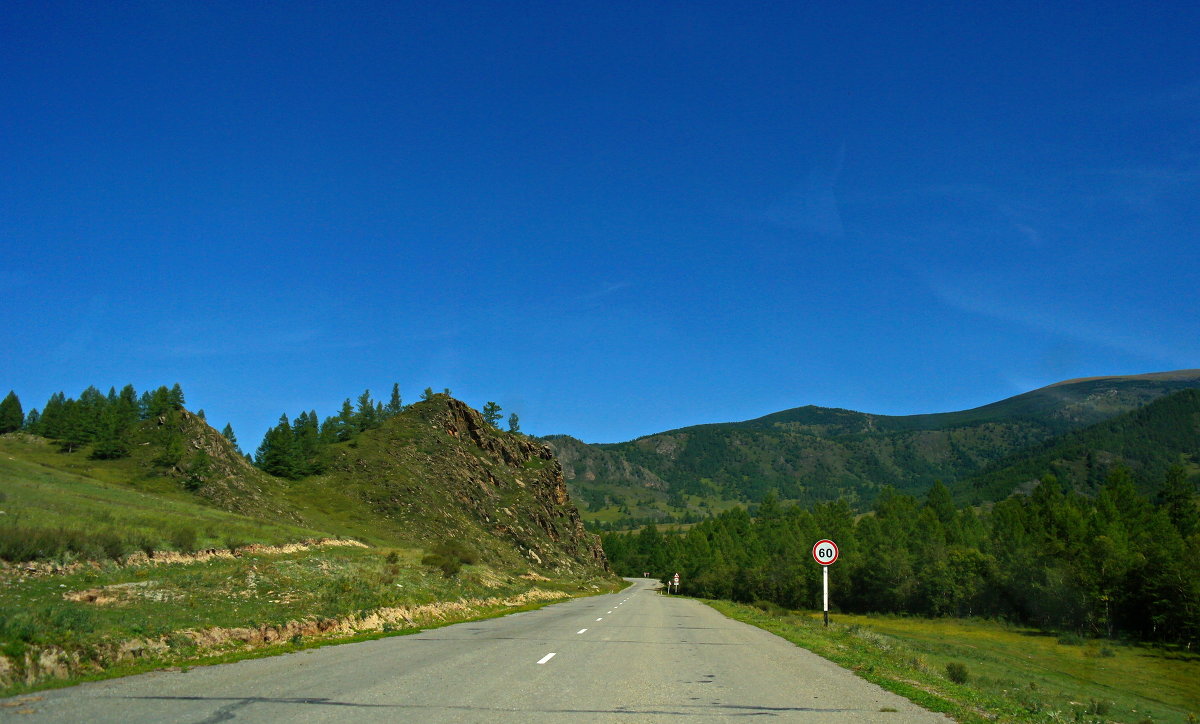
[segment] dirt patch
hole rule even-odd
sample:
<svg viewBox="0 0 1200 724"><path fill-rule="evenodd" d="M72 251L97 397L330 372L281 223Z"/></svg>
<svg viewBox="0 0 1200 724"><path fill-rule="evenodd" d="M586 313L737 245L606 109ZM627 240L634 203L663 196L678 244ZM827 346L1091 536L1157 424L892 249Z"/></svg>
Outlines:
<svg viewBox="0 0 1200 724"><path fill-rule="evenodd" d="M232 549L207 549L191 553L172 551L136 552L126 557L123 562L115 564L116 568L185 564L220 559L231 559L249 555L279 555L305 551L316 548L339 547L353 547L368 548L366 544L356 540L326 538L279 545L252 544ZM98 570L113 566L113 562L79 561L64 565L52 562L32 561L14 564L0 561L0 577L39 577L71 574L87 568Z"/></svg>
<svg viewBox="0 0 1200 724"><path fill-rule="evenodd" d="M81 591L63 593L63 598L70 601L103 605L127 602L135 598L163 601L179 597L180 593L161 588L159 581L153 580L115 584Z"/></svg>

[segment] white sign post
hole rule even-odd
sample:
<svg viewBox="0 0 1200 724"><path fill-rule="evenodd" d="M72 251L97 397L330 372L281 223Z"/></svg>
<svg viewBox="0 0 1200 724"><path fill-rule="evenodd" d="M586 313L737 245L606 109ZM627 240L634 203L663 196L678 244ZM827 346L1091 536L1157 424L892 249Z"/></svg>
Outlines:
<svg viewBox="0 0 1200 724"><path fill-rule="evenodd" d="M680 576L678 572L676 572L673 578L673 582L675 589L676 593L678 593L678 589L680 584Z"/></svg>
<svg viewBox="0 0 1200 724"><path fill-rule="evenodd" d="M838 559L839 553L837 545L832 540L824 539L817 542L813 548L813 556L815 561L823 567L823 600L824 624L827 628L829 622L829 600L828 567Z"/></svg>

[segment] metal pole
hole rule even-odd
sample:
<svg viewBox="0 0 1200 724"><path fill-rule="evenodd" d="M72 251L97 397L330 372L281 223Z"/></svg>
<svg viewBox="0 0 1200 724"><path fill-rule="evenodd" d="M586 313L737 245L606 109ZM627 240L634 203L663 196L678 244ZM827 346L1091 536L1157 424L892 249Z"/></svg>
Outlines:
<svg viewBox="0 0 1200 724"><path fill-rule="evenodd" d="M824 626L828 628L829 622L829 595L828 572L828 567L827 565L823 567L824 601L823 600L824 619Z"/></svg>

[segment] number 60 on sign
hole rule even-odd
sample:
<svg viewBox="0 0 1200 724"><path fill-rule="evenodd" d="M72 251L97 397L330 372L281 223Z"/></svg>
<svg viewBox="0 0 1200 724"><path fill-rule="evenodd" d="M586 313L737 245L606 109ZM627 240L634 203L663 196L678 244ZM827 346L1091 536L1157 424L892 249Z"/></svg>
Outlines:
<svg viewBox="0 0 1200 724"><path fill-rule="evenodd" d="M813 556L816 562L824 566L832 565L838 558L839 552L838 548L834 542L827 539L817 541L813 548Z"/></svg>

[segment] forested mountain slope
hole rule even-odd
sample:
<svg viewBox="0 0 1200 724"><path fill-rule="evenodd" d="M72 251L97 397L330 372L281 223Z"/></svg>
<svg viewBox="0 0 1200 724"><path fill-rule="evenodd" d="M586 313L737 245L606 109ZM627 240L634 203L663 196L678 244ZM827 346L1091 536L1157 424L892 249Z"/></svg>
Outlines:
<svg viewBox="0 0 1200 724"><path fill-rule="evenodd" d="M773 488L782 498L810 502L840 498L867 503L886 485L902 491L921 492L939 479L949 482L963 480L1022 451L1033 449L1061 435L1129 411L1175 391L1200 387L1200 369L1134 376L1094 378L1063 382L967 411L907 416L884 416L833 408L801 407L743 422L694 426L647 436L630 442L580 447L577 441L549 437L548 443L572 459L573 484L581 497L592 502L615 490L645 490L643 497L664 501L685 494L716 500L758 501Z"/></svg>
<svg viewBox="0 0 1200 724"><path fill-rule="evenodd" d="M1189 388L1155 400L1145 406L1051 440L1041 445L998 462L957 486L959 497L997 500L1018 489L1027 490L1046 474L1053 474L1063 487L1090 494L1094 493L1117 467L1127 468L1135 484L1144 492L1155 493L1170 469L1178 464L1188 471L1195 470L1200 462L1200 390Z"/></svg>

